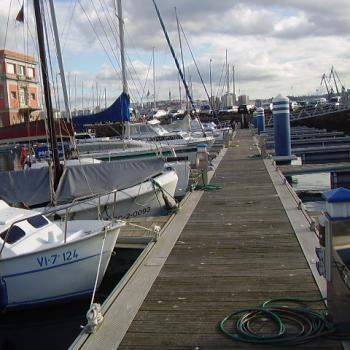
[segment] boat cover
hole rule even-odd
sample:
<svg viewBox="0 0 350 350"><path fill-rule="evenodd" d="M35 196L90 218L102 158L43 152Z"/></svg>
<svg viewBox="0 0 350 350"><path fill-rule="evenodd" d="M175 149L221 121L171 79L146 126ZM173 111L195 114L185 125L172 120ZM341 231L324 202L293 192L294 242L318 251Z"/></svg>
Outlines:
<svg viewBox="0 0 350 350"><path fill-rule="evenodd" d="M100 193L105 193L115 189L120 190L134 186L150 178L163 172L164 166L164 161L160 159L151 159L147 160L123 160L108 162L104 162L97 164L86 164L78 166L67 167L64 172L56 192L57 198L60 204L71 202L73 199Z"/></svg>
<svg viewBox="0 0 350 350"><path fill-rule="evenodd" d="M130 98L126 93L122 93L113 104L101 112L89 115L81 116L77 116L73 117L73 125L75 132L83 132L86 125L119 122L123 122L130 121L130 110L129 112Z"/></svg>
<svg viewBox="0 0 350 350"><path fill-rule="evenodd" d="M21 203L25 203L28 205L33 205L42 203L46 203L50 201L50 192L49 171L49 167L41 167L43 168L38 168L19 171L6 171L0 172L0 199L1 199L12 205Z"/></svg>
<svg viewBox="0 0 350 350"><path fill-rule="evenodd" d="M56 193L58 204L70 203L73 199L111 191L115 189L120 190L137 185L142 182L163 172L164 168L164 161L159 159L140 160L129 160L106 162L95 164L86 164L70 166L66 167L59 182ZM10 204L24 203L29 206L40 205L45 204L50 202L50 187L48 167L20 171L0 172L0 198Z"/></svg>

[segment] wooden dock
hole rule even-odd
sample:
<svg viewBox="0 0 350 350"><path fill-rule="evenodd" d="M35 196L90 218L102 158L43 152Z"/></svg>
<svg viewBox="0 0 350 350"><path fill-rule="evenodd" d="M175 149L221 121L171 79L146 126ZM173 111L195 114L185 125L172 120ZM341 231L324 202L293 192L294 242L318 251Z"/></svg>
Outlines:
<svg viewBox="0 0 350 350"><path fill-rule="evenodd" d="M218 329L218 322L238 308L254 307L268 299L287 296L315 299L321 296L310 266L315 273L314 262L311 258L313 248L303 246L306 241L315 242L315 237L308 227L305 219L300 219L301 213L282 181L270 166L260 158L250 130L239 130L232 145L227 151L211 182L224 186L222 190L194 194L168 226L169 232L165 232L153 249L157 250L152 257L146 258L139 274L132 277L129 284L110 308L98 332L77 341L72 348L91 349L113 349L128 350L135 349L156 350L195 349L199 350L266 349L270 347L239 343L224 336ZM298 347L298 349L342 349L341 343L322 338ZM315 308L324 308L323 303L309 305ZM283 350L297 348L284 346Z"/></svg>

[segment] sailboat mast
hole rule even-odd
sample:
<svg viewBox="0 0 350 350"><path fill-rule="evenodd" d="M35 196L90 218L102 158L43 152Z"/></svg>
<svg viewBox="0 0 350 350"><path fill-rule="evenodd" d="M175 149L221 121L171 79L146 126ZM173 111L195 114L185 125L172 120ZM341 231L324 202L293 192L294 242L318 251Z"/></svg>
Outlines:
<svg viewBox="0 0 350 350"><path fill-rule="evenodd" d="M126 72L125 50L124 31L124 22L123 17L121 0L117 0L117 9L119 24L119 32L120 48L121 62L122 76L123 92L127 94L128 94L128 88Z"/></svg>
<svg viewBox="0 0 350 350"><path fill-rule="evenodd" d="M51 96L50 87L46 57L44 38L43 26L41 14L41 9L40 0L33 0L35 17L38 41L41 66L42 75L43 83L43 89L45 101L49 133L49 137L54 167L53 171L54 181L54 187L56 190L59 180L62 171L58 153L56 136Z"/></svg>
<svg viewBox="0 0 350 350"><path fill-rule="evenodd" d="M229 94L230 90L230 81L229 72L228 57L228 53L226 48L226 69L227 85L227 94Z"/></svg>
<svg viewBox="0 0 350 350"><path fill-rule="evenodd" d="M187 95L193 109L195 110L195 105L190 93L188 86L184 78L184 76L176 56L173 48L170 42L170 40L163 21L160 14L159 10L156 4L155 0L152 0L155 7L156 12L162 28L167 42L172 55L181 78Z"/></svg>
<svg viewBox="0 0 350 350"><path fill-rule="evenodd" d="M235 79L235 67L233 64L232 69L232 76L233 92L233 105L237 104L236 103L236 94Z"/></svg>
<svg viewBox="0 0 350 350"><path fill-rule="evenodd" d="M179 94L180 108L182 108L182 99L181 84L181 78L179 74L178 75L178 82L179 90Z"/></svg>
<svg viewBox="0 0 350 350"><path fill-rule="evenodd" d="M152 56L153 66L153 87L154 103L154 109L156 109L156 83L155 66L155 50L153 46Z"/></svg>
<svg viewBox="0 0 350 350"><path fill-rule="evenodd" d="M50 10L51 16L54 35L57 54L58 63L60 72L60 77L62 86L65 108L67 117L70 122L71 120L71 111L70 111L68 95L64 69L62 56L60 42L58 34L58 30L53 0L49 0Z"/></svg>
<svg viewBox="0 0 350 350"><path fill-rule="evenodd" d="M209 71L210 87L210 99L212 102L213 97L212 82L212 60L210 57Z"/></svg>
<svg viewBox="0 0 350 350"><path fill-rule="evenodd" d="M182 64L182 70L183 72L185 82L186 80L186 75L185 71L184 60L182 44L180 29L179 19L178 18L177 11L176 7L174 7L177 24L178 36L179 40L180 52ZM186 109L188 109L188 98L186 95Z"/></svg>

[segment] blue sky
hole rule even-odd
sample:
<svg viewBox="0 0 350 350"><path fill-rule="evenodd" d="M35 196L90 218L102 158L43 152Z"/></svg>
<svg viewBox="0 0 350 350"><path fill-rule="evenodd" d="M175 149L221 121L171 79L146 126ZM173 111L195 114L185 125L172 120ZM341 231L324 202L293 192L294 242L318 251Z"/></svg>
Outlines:
<svg viewBox="0 0 350 350"><path fill-rule="evenodd" d="M279 94L311 94L323 89L320 84L322 74L328 72L334 66L346 87L350 79L349 65L350 51L350 2L346 0L337 0L337 6L331 6L328 1L304 0L217 0L157 0L158 5L175 49L179 55L179 47L174 10L175 5L182 26L188 38L204 79L209 84L209 62L212 58L213 89L215 93L223 90L219 83L227 48L230 65L235 65L237 90L254 98L268 98ZM79 91L76 103L77 107L81 106L81 83L85 86L85 104L91 103L92 88L97 83L101 92L106 88L109 102L115 97L121 89L117 44L116 17L114 13L112 0L55 0L59 28L65 32L61 39L64 50L65 70L70 73L71 83L76 78ZM179 97L178 78L175 67L153 7L152 0L122 0L125 20L127 53L130 59L128 63L130 94L134 101L138 100L149 91L153 93L151 58L153 46L155 47L156 65L156 99L167 99L170 90L174 99ZM14 1L9 14L10 0L2 0L0 11L0 43L4 42L7 19L10 14L6 48L20 51L24 49L23 28L12 20L21 6ZM205 94L186 45L183 39L187 76L189 71L192 79L195 98L205 98ZM34 30L31 10L26 16L28 26ZM27 53L35 53L33 42L29 40ZM104 52L99 40L103 42L108 54ZM117 70L112 67L111 61Z"/></svg>

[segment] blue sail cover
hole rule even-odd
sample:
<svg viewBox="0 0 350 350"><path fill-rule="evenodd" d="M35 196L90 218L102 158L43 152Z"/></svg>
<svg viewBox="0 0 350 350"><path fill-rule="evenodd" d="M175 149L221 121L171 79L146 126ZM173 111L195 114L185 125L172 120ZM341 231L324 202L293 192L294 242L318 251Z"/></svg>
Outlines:
<svg viewBox="0 0 350 350"><path fill-rule="evenodd" d="M86 130L85 125L98 124L118 122L123 122L130 121L130 110L129 112L130 99L128 95L123 92L117 99L113 104L106 109L98 113L93 114L84 116L79 116L73 117L73 127L76 132L82 132Z"/></svg>

